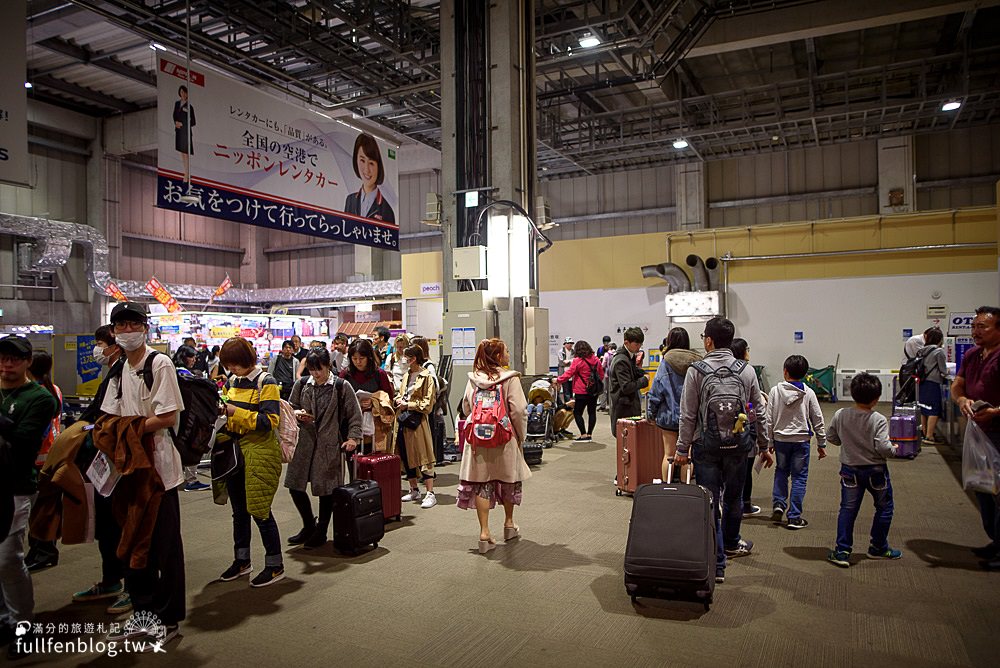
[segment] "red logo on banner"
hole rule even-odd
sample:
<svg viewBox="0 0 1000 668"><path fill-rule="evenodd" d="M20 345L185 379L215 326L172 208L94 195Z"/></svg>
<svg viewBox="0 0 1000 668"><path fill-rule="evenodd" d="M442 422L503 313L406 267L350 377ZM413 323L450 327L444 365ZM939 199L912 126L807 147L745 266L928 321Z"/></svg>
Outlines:
<svg viewBox="0 0 1000 668"><path fill-rule="evenodd" d="M199 86L204 87L205 83L204 74L191 70L189 79L188 75L187 68L181 65L176 64L171 61L161 58L160 61L160 70L166 74L174 76L185 81L189 81L193 84Z"/></svg>
<svg viewBox="0 0 1000 668"><path fill-rule="evenodd" d="M160 303L167 308L169 313L174 313L182 310L181 306L176 300L162 285L154 276L147 282L145 286L148 292Z"/></svg>

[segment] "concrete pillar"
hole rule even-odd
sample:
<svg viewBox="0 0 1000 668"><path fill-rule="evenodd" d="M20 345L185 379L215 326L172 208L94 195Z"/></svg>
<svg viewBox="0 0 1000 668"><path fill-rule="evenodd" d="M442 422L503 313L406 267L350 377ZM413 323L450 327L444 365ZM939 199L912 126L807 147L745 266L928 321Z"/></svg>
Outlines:
<svg viewBox="0 0 1000 668"><path fill-rule="evenodd" d="M229 276L236 283L247 288L264 288L269 286L268 263L263 251L267 244L268 229L248 225L239 225L240 237L240 245L244 252L241 262L240 274L238 278Z"/></svg>
<svg viewBox="0 0 1000 668"><path fill-rule="evenodd" d="M97 128L97 136L90 144L91 155L86 166L86 204L87 208L86 223L101 232L107 240L109 247L109 271L114 278L118 269L121 250L118 224L120 194L119 181L120 164L118 160L108 159L104 151L104 123L100 123ZM86 290L86 299L91 305L91 323L105 323L104 312L109 298L102 294L94 292L85 277L78 277L84 280L82 290ZM90 331L96 329L96 325L88 329L84 328L79 331Z"/></svg>
<svg viewBox="0 0 1000 668"><path fill-rule="evenodd" d="M707 204L704 163L699 162L687 164L680 164L675 167L676 215L677 229L682 231L701 229L708 226L707 213L708 209Z"/></svg>
<svg viewBox="0 0 1000 668"><path fill-rule="evenodd" d="M441 157L442 237L442 281L444 309L448 311L448 295L458 290L457 282L453 277L453 255L452 251L456 244L456 211L454 193L457 189L456 104L455 72L456 68L454 11L455 7L455 0L442 0L440 4L440 25L441 47L440 51L441 73L441 91L442 99L441 112L442 138Z"/></svg>
<svg viewBox="0 0 1000 668"><path fill-rule="evenodd" d="M915 173L913 139L911 135L877 140L879 214L886 214L911 212L916 210L914 177Z"/></svg>

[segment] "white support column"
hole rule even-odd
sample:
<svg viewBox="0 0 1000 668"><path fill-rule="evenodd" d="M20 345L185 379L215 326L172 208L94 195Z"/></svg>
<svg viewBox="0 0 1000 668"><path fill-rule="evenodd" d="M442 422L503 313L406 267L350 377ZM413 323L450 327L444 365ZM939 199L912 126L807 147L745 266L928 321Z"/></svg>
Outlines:
<svg viewBox="0 0 1000 668"><path fill-rule="evenodd" d="M877 145L879 214L886 214L911 212L916 210L914 175L914 152L912 135L878 140Z"/></svg>
<svg viewBox="0 0 1000 668"><path fill-rule="evenodd" d="M695 230L707 227L707 206L704 163L698 162L687 164L679 164L675 168L676 216L678 230Z"/></svg>

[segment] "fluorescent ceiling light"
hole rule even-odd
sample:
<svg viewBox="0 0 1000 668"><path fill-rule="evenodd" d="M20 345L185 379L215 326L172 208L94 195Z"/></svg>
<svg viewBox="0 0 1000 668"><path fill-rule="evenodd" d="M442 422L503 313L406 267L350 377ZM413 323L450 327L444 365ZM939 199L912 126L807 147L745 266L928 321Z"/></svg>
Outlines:
<svg viewBox="0 0 1000 668"><path fill-rule="evenodd" d="M30 82L26 82L25 81L24 86L26 89L30 89L33 88L33 84Z"/></svg>
<svg viewBox="0 0 1000 668"><path fill-rule="evenodd" d="M673 143L673 147L679 150L687 148L689 144L686 140L682 138L677 138Z"/></svg>
<svg viewBox="0 0 1000 668"><path fill-rule="evenodd" d="M958 100L949 100L942 105L941 110L945 112L948 112L956 110L960 108L962 103Z"/></svg>
<svg viewBox="0 0 1000 668"><path fill-rule="evenodd" d="M582 48L591 48L597 46L601 43L600 39L592 34L588 33L582 37L579 41L579 46Z"/></svg>
<svg viewBox="0 0 1000 668"><path fill-rule="evenodd" d="M155 51L159 50L160 51L165 51L166 47L159 43L155 42L151 42L149 46L149 48Z"/></svg>

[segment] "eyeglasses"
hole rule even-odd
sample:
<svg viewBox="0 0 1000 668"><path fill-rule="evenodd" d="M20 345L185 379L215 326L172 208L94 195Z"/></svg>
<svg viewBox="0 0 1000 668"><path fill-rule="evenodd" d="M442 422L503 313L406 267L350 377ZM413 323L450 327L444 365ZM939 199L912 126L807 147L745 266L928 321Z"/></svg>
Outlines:
<svg viewBox="0 0 1000 668"><path fill-rule="evenodd" d="M114 323L114 331L119 332L144 331L145 327L145 323L132 320L122 320Z"/></svg>

